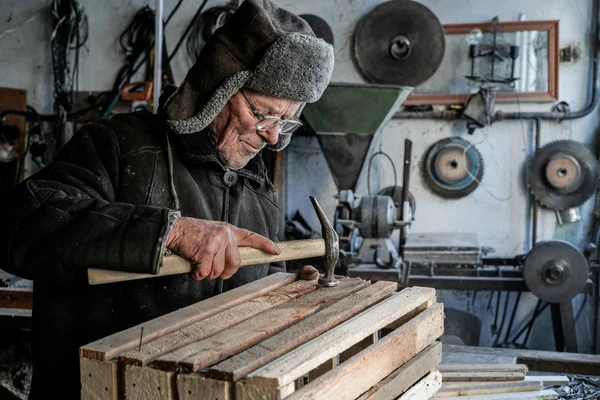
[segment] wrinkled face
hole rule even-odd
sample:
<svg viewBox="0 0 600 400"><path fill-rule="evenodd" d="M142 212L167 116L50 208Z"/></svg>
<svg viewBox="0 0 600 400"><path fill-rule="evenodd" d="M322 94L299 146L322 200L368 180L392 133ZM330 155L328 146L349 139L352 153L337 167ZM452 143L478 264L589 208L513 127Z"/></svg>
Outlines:
<svg viewBox="0 0 600 400"><path fill-rule="evenodd" d="M275 145L279 140L278 126L266 131L260 131L255 128L258 120L254 115L250 106L244 99L239 91L226 102L225 106L212 122L209 127L222 161L232 170L241 169L268 144ZM272 97L247 89L243 89L247 97L261 114L287 119L294 116L301 102L293 100Z"/></svg>

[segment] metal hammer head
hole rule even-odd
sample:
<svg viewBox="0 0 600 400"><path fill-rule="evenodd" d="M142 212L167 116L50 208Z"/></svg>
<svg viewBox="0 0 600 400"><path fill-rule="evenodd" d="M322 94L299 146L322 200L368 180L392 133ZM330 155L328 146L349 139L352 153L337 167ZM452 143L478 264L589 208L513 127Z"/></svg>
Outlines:
<svg viewBox="0 0 600 400"><path fill-rule="evenodd" d="M320 286L331 287L338 285L339 281L334 278L334 272L339 256L339 239L337 233L327 218L323 210L320 206L315 197L309 196L321 224L322 232L322 236L324 240L326 249L324 257L325 261L325 278L320 278L318 282Z"/></svg>

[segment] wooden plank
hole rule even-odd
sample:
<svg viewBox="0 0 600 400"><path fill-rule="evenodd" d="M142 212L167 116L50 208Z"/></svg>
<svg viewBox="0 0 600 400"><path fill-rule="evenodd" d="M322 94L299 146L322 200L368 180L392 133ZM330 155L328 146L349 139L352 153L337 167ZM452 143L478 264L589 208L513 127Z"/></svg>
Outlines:
<svg viewBox="0 0 600 400"><path fill-rule="evenodd" d="M475 382L443 383L441 387L433 398L439 398L463 396L476 395L483 395L518 392L538 391L542 390L542 384L538 381L515 381L511 382Z"/></svg>
<svg viewBox="0 0 600 400"><path fill-rule="evenodd" d="M416 356L396 370L383 380L378 383L362 395L356 400L391 400L397 398L399 394L403 393L423 377L436 368L442 357L442 343L435 342L422 351Z"/></svg>
<svg viewBox="0 0 600 400"><path fill-rule="evenodd" d="M125 351L138 347L140 343L140 333L142 326L144 330L143 343L147 343L169 333L183 328L193 323L260 296L271 292L296 280L298 275L287 273L276 273L205 300L144 323L106 337L86 345L80 348L80 356L85 358L101 360L107 360L115 357Z"/></svg>
<svg viewBox="0 0 600 400"><path fill-rule="evenodd" d="M209 368L209 376L225 380L236 381L245 377L250 373L325 332L392 294L396 291L397 283L379 281L353 294L318 312L314 315L242 352Z"/></svg>
<svg viewBox="0 0 600 400"><path fill-rule="evenodd" d="M420 287L411 287L403 290L371 308L334 328L252 373L248 377L250 383L260 386L268 386L276 388L284 386L342 352L363 339L424 304L433 304L435 300L435 289Z"/></svg>
<svg viewBox="0 0 600 400"><path fill-rule="evenodd" d="M552 375L528 375L523 379L526 381L537 381L541 382L544 387L551 386L566 386L570 385L570 380L568 376Z"/></svg>
<svg viewBox="0 0 600 400"><path fill-rule="evenodd" d="M222 400L233 400L232 383L226 381L222 381L204 377L196 373L191 374L177 374L177 391L179 400L194 400L199 399Z"/></svg>
<svg viewBox="0 0 600 400"><path fill-rule="evenodd" d="M443 382L464 382L487 381L515 381L524 380L525 373L521 372L477 372L468 371L464 372L443 372Z"/></svg>
<svg viewBox="0 0 600 400"><path fill-rule="evenodd" d="M387 376L399 367L410 360L427 347L443 334L444 324L443 304L434 304L428 310L424 311L371 346L299 390L289 397L289 400L306 399L354 399Z"/></svg>
<svg viewBox="0 0 600 400"><path fill-rule="evenodd" d="M466 396L448 397L444 398L444 400L553 400L558 399L558 395L555 391L551 390L540 390L542 391L528 392L522 392L508 393L485 395Z"/></svg>
<svg viewBox="0 0 600 400"><path fill-rule="evenodd" d="M81 400L115 400L119 399L118 377L118 370L116 361L105 361L85 359L80 359L80 366Z"/></svg>
<svg viewBox="0 0 600 400"><path fill-rule="evenodd" d="M398 400L422 400L431 398L438 391L441 386L441 373L437 370L433 370L433 371L398 398Z"/></svg>
<svg viewBox="0 0 600 400"><path fill-rule="evenodd" d="M126 378L124 382L124 391L125 399L130 400L173 400L177 399L175 391L175 377L174 373L154 370L150 368L142 367L131 365L126 365L125 370Z"/></svg>
<svg viewBox="0 0 600 400"><path fill-rule="evenodd" d="M0 288L0 308L6 308L27 309L31 310L32 308L33 293L31 289L13 288Z"/></svg>
<svg viewBox="0 0 600 400"><path fill-rule="evenodd" d="M523 364L453 364L440 364L437 369L444 374L444 373L449 372L480 372L478 373L487 372L520 372L525 375L528 371L528 367Z"/></svg>
<svg viewBox="0 0 600 400"><path fill-rule="evenodd" d="M516 357L518 363L526 364L531 371L550 372L554 372L564 374L600 375L600 355L532 350L495 348L456 345L444 345L444 351L468 353Z"/></svg>
<svg viewBox="0 0 600 400"><path fill-rule="evenodd" d="M235 390L235 400L279 400L286 398L295 391L295 382L292 382L280 388L257 386L250 384L244 380L236 382Z"/></svg>
<svg viewBox="0 0 600 400"><path fill-rule="evenodd" d="M444 347L442 358L442 364L472 364L476 363L489 364L516 364L517 357L511 356L503 356L479 354L475 354L447 351L446 347Z"/></svg>
<svg viewBox="0 0 600 400"><path fill-rule="evenodd" d="M221 331L279 305L283 304L309 292L316 290L318 285L314 282L300 280L279 288L271 292L247 301L187 326L177 331L169 333L137 349L126 351L119 356L120 362L131 365L145 366L159 357L170 352L186 346L196 341L202 340ZM172 367L165 370L174 370Z"/></svg>
<svg viewBox="0 0 600 400"><path fill-rule="evenodd" d="M367 286L368 282L358 278L354 279L341 279L339 286L320 288L303 296L294 296L288 295L288 300L296 297L295 301L289 301L263 312L232 327L221 331L218 334L190 344L157 358L153 363L155 367L165 370L180 370L186 372L193 372L212 365L242 351L296 323L300 320L337 301ZM316 287L317 282L299 281L294 284L302 283Z"/></svg>

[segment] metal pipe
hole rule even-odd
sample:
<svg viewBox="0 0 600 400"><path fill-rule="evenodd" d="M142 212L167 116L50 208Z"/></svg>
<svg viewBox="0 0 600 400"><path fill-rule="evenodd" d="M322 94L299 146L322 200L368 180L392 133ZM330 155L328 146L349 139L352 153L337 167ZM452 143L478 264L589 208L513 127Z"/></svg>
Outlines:
<svg viewBox="0 0 600 400"><path fill-rule="evenodd" d="M162 74L162 65L163 43L163 0L156 0L155 24L154 47L154 51L153 92L152 108L154 113L158 112L159 99L161 94Z"/></svg>
<svg viewBox="0 0 600 400"><path fill-rule="evenodd" d="M530 200L532 217L531 234L531 249L537 242L537 236L538 214L538 205L533 195L530 193ZM535 118L534 140L535 144L535 148L534 153L538 150L540 146L541 126L541 118Z"/></svg>

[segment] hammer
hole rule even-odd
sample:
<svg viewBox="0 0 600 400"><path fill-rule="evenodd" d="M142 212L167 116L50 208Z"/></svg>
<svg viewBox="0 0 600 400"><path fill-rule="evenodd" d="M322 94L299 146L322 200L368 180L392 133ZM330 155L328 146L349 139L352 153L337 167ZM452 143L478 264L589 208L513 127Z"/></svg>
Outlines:
<svg viewBox="0 0 600 400"><path fill-rule="evenodd" d="M311 201L320 222L322 230L322 238L279 242L280 254L274 255L266 253L261 250L249 247L239 247L241 259L241 267L251 265L324 256L325 276L318 280L319 285L325 287L334 287L340 282L334 278L334 271L339 255L339 238L316 199L310 195ZM175 254L164 258L158 274L151 274L135 273L101 269L88 268L88 284L94 285L179 274L188 273L192 270L192 264L187 260Z"/></svg>

